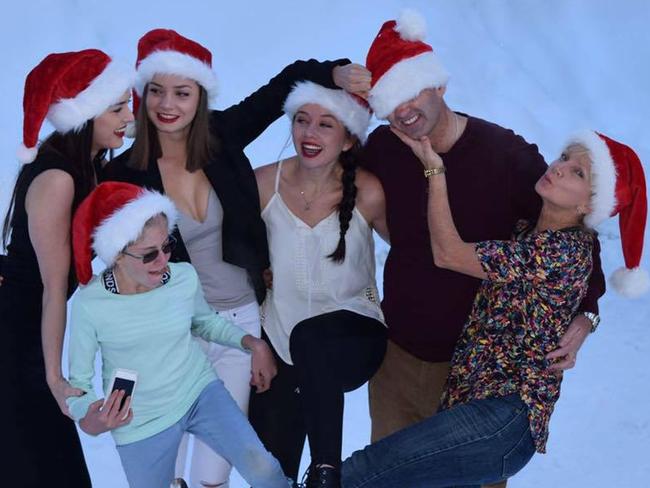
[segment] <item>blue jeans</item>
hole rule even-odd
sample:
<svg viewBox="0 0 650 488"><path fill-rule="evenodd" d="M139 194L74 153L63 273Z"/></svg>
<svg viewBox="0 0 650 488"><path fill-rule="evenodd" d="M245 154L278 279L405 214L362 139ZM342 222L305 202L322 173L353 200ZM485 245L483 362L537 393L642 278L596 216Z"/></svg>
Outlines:
<svg viewBox="0 0 650 488"><path fill-rule="evenodd" d="M396 433L352 454L342 465L342 488L396 488L446 488L456 486L470 487L499 482L515 474L529 461L535 451L530 431L526 407L517 394L504 397L477 400L442 411L423 421Z"/></svg>
<svg viewBox="0 0 650 488"><path fill-rule="evenodd" d="M255 488L287 488L289 484L277 460L265 449L242 412L224 387L221 381L217 380L206 386L190 409L178 422L161 432L148 438L132 443L116 446L127 478L131 488L168 488L174 476L174 469L179 445L185 432L191 433L229 461L249 484Z"/></svg>

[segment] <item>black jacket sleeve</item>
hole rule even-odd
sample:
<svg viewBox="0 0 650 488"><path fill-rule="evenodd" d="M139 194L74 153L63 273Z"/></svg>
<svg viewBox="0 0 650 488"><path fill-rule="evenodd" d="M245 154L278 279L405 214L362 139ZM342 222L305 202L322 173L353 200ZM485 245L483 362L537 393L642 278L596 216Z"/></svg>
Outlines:
<svg viewBox="0 0 650 488"><path fill-rule="evenodd" d="M296 82L304 80L309 80L330 88L336 88L332 78L332 71L335 66L349 64L350 60L344 59L322 62L312 59L307 61L297 61L286 67L265 85L239 103L230 107L224 111L214 111L215 124L222 138L230 144L243 149L260 135L266 128L283 114L282 107L287 96Z"/></svg>

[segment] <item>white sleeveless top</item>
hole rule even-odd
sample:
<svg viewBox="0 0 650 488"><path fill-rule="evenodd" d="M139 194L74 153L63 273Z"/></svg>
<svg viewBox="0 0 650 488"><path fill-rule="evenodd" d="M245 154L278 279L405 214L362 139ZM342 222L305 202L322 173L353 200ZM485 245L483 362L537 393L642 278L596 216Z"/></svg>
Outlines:
<svg viewBox="0 0 650 488"><path fill-rule="evenodd" d="M286 205L278 191L282 162L279 162L276 174L274 194L262 212L262 217L266 224L273 281L273 285L262 306L262 325L273 346L284 362L292 364L289 349L290 333L298 322L311 317L338 310L347 310L384 322L375 281L375 257L372 230L358 209L354 208L349 227L346 233L346 254L343 263L337 263L327 257L336 248L339 237L339 225L338 212L334 211L312 228L294 214Z"/></svg>

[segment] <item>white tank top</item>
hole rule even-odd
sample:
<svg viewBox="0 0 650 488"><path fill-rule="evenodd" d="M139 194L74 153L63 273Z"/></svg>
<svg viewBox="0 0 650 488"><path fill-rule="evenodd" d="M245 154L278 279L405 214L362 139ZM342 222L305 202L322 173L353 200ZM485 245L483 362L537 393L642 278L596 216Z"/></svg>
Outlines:
<svg viewBox="0 0 650 488"><path fill-rule="evenodd" d="M338 212L334 211L312 228L296 216L286 205L278 191L282 162L279 162L276 174L274 194L262 212L262 217L266 224L273 281L273 285L262 306L262 325L273 346L284 362L292 364L289 349L290 333L298 322L311 317L338 310L347 310L385 322L380 306L375 279L375 257L372 230L358 209L354 208L349 227L346 233L346 254L343 263L337 263L327 257L336 248L339 237L339 225Z"/></svg>

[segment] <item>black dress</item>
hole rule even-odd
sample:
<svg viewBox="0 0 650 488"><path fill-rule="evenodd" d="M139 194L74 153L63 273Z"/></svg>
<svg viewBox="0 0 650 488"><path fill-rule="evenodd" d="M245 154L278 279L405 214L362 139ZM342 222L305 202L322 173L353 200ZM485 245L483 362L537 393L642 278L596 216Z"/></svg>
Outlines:
<svg viewBox="0 0 650 488"><path fill-rule="evenodd" d="M41 337L41 319L43 286L35 252L29 237L25 198L30 185L39 174L50 169L59 169L71 174L75 182L74 210L83 197L78 189L79 182L71 165L54 154L40 154L36 160L22 168L16 184L17 189L12 222L12 238L2 262L0 273L4 278L0 291L0 360L3 364L0 370L6 373L8 391L3 408L8 410L3 418L7 426L8 437L5 445L10 453L8 469L2 471L2 476L16 479L14 486L29 487L33 486L90 487L91 483L74 422L62 414L46 383ZM68 299L76 287L75 275L71 269L67 293Z"/></svg>

